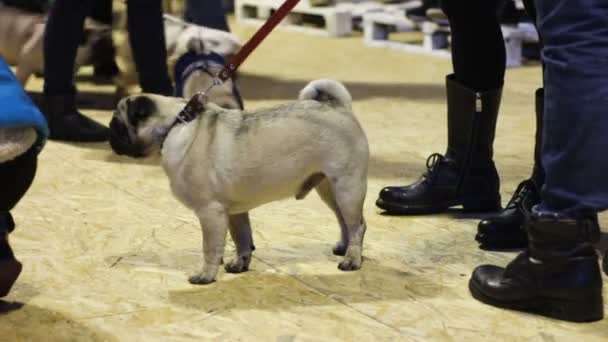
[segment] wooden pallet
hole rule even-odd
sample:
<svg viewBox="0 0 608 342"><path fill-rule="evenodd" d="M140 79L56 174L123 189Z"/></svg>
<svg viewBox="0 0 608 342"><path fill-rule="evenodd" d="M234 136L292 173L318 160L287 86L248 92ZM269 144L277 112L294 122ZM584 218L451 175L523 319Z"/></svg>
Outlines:
<svg viewBox="0 0 608 342"><path fill-rule="evenodd" d="M412 53L436 56L439 57L450 57L449 46L449 26L443 25L428 21L419 23L407 19L402 12L393 12L366 13L363 17L364 37L364 42L366 46L387 48ZM421 31L423 34L423 40L421 44L417 44L393 41L389 39L390 33L397 32L409 32L412 31Z"/></svg>
<svg viewBox="0 0 608 342"><path fill-rule="evenodd" d="M350 36L353 30L351 11L347 9L341 9L337 6L325 7L312 7L306 2L302 2L295 6L291 13L286 17L280 25L282 28L310 34L315 34L331 36ZM236 17L239 22L260 25L264 23L268 18L283 2L282 0L235 0L235 7Z"/></svg>
<svg viewBox="0 0 608 342"><path fill-rule="evenodd" d="M350 1L340 1L336 6L338 9L350 11L353 22L353 28L362 31L363 29L363 16L368 13L379 13L383 12L403 15L407 9L413 8L421 5L421 1L415 0L406 1L399 3L384 4L373 0L352 0Z"/></svg>
<svg viewBox="0 0 608 342"><path fill-rule="evenodd" d="M449 26L428 21L420 23L412 22L399 12L373 12L364 14L364 41L367 46L393 49L407 52L442 57L450 57L449 44ZM523 62L522 51L523 44L538 42L539 38L534 25L530 23L521 23L517 25L502 25L502 31L505 41L507 67L514 67L521 66ZM389 40L389 34L393 32L403 32L420 30L424 37L421 44L416 44L393 41Z"/></svg>

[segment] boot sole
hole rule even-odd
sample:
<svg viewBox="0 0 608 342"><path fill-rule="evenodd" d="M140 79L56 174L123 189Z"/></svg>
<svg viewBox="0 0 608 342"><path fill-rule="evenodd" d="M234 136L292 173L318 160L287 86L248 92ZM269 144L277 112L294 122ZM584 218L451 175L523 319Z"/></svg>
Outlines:
<svg viewBox="0 0 608 342"><path fill-rule="evenodd" d="M463 209L463 212L474 212L478 213L489 212L495 212L501 210L500 198L487 200L488 199L462 199L441 203L441 205L432 205L434 206L422 205L418 206L414 205L405 205L383 200L380 197L376 202L376 206L384 210L389 214L402 215L425 215L441 213L446 211L452 207L462 205Z"/></svg>
<svg viewBox="0 0 608 342"><path fill-rule="evenodd" d="M7 260L0 260L0 297L3 297L7 295L17 279L20 274L22 270L22 264L18 261L14 259Z"/></svg>
<svg viewBox="0 0 608 342"><path fill-rule="evenodd" d="M483 303L496 307L536 314L556 319L573 322L591 322L600 320L604 318L603 307L603 301L601 293L599 295L583 297L576 299L569 300L552 298L540 297L522 301L511 301L507 302L498 300L488 296L476 288L476 283L470 280L469 285L470 292L474 298Z"/></svg>

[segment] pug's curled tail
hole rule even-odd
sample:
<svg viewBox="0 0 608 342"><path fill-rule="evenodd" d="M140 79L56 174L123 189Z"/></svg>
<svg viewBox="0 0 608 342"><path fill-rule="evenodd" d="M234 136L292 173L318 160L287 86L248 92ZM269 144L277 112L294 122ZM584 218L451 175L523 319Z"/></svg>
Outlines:
<svg viewBox="0 0 608 342"><path fill-rule="evenodd" d="M351 110L352 97L343 84L333 79L319 79L311 82L300 91L299 100L314 100L327 103L335 107L344 107Z"/></svg>

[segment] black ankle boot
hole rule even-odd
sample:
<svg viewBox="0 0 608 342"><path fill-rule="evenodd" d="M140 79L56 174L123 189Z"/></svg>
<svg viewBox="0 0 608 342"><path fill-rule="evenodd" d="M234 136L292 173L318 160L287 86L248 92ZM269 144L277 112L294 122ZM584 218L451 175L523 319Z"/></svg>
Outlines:
<svg viewBox="0 0 608 342"><path fill-rule="evenodd" d="M490 265L478 266L473 273L469 283L470 290L474 298L489 305L510 309L535 313L558 319L577 322L595 321L603 318L602 282L597 255L591 243L599 239L599 229L597 218L585 219L578 219L531 217L526 225L529 241L529 249L520 254L506 268Z"/></svg>
<svg viewBox="0 0 608 342"><path fill-rule="evenodd" d="M500 209L499 178L492 158L495 129L502 89L478 93L458 83L451 75L447 77L448 129L448 147L446 155L432 154L427 161L427 172L414 184L398 187L387 187L381 190L376 205L391 214L409 215L445 212L449 207L461 205L465 211L478 212L496 211Z"/></svg>
<svg viewBox="0 0 608 342"><path fill-rule="evenodd" d="M48 122L50 133L50 139L55 140L77 142L96 142L107 141L109 137L109 128L108 128L85 116L77 110L75 102L75 95L70 94L66 95L45 95L43 101L42 110Z"/></svg>
<svg viewBox="0 0 608 342"><path fill-rule="evenodd" d="M4 230L0 230L0 297L3 297L7 295L18 277L22 269L21 263L15 259L13 252L8 241L8 231Z"/></svg>
<svg viewBox="0 0 608 342"><path fill-rule="evenodd" d="M544 172L540 158L540 150L542 142L543 119L544 107L544 93L542 87L536 91L536 129L534 158L535 162L532 177L524 181L519 185L508 204L502 212L495 216L487 218L481 221L478 226L478 232L475 239L481 244L482 248L490 250L524 248L528 245L527 235L523 226L525 219L526 212L531 212L532 207L540 202L540 192L541 188L544 183Z"/></svg>

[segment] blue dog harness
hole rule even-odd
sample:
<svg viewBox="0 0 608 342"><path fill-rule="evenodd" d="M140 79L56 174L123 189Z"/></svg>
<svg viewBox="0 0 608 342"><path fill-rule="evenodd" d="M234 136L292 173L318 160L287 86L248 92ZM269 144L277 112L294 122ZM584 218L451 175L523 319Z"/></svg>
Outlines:
<svg viewBox="0 0 608 342"><path fill-rule="evenodd" d="M204 72L215 78L216 75L211 72L212 68L222 70L226 64L225 60L221 55L212 52L207 54L198 54L192 51L189 51L178 59L175 66L175 88L177 97L183 97L184 86L185 80L192 75L193 72L198 71ZM233 81L232 91L239 104L240 108L243 109L243 102L235 83Z"/></svg>

